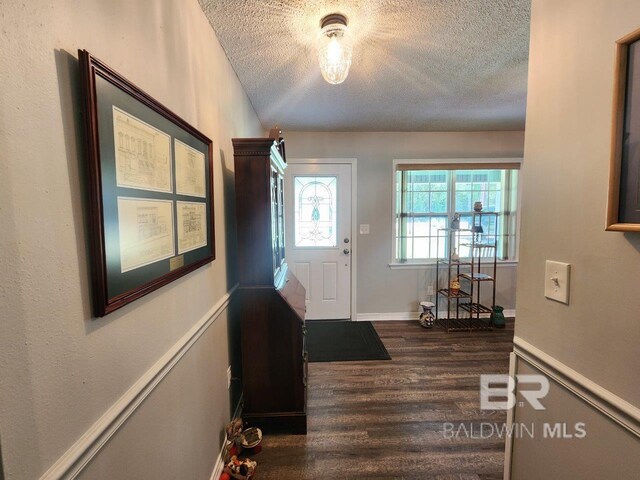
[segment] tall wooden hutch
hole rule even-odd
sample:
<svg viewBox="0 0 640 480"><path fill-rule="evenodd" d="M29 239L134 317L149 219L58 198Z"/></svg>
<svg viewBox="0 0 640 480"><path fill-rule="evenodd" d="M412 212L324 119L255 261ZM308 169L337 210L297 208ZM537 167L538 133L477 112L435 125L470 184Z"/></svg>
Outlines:
<svg viewBox="0 0 640 480"><path fill-rule="evenodd" d="M280 431L294 433L306 433L306 396L307 356L305 342L305 289L289 270L285 261L284 226L284 172L286 165L284 142L276 128L268 138L233 138L235 165L235 181L239 276L239 307L241 320L243 390L244 401L243 417L248 425L257 426L266 431Z"/></svg>

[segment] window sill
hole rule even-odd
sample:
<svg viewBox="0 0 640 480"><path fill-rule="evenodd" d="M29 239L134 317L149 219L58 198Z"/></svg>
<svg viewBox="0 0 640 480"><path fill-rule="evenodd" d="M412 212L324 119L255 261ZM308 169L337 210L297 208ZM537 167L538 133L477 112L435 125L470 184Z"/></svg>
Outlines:
<svg viewBox="0 0 640 480"><path fill-rule="evenodd" d="M435 269L436 265L435 261L433 262L408 262L404 263L392 262L387 265L391 269L403 269L407 270L424 269ZM501 260L497 261L497 267L502 267L517 266L519 261L515 260L506 260L500 261ZM484 264L483 262L483 267L489 265L491 264Z"/></svg>

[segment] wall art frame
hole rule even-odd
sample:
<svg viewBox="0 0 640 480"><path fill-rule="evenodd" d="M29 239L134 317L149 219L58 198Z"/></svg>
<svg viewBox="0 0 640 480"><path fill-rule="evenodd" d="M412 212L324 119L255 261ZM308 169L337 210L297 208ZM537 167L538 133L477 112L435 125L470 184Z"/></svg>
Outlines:
<svg viewBox="0 0 640 480"><path fill-rule="evenodd" d="M215 260L213 157L212 140L84 49L79 50L89 188L88 204L94 314L100 318Z"/></svg>
<svg viewBox="0 0 640 480"><path fill-rule="evenodd" d="M607 210L606 231L640 232L640 28L616 41L616 52L614 78L613 112L608 205Z"/></svg>

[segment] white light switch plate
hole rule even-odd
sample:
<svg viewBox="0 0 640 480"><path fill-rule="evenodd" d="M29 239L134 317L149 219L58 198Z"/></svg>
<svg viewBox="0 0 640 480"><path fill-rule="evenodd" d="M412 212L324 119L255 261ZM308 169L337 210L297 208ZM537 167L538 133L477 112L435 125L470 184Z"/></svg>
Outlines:
<svg viewBox="0 0 640 480"><path fill-rule="evenodd" d="M359 233L362 235L370 234L370 225L368 224L360 224Z"/></svg>
<svg viewBox="0 0 640 480"><path fill-rule="evenodd" d="M569 304L570 272L571 264L547 260L545 270L545 297L562 303Z"/></svg>

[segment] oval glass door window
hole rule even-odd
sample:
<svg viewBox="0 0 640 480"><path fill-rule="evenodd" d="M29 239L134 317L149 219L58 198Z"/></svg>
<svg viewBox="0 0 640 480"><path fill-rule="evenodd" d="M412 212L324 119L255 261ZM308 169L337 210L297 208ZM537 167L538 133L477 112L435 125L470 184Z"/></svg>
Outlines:
<svg viewBox="0 0 640 480"><path fill-rule="evenodd" d="M337 193L336 189L337 183L337 176L294 176L295 243L295 247L337 247Z"/></svg>

